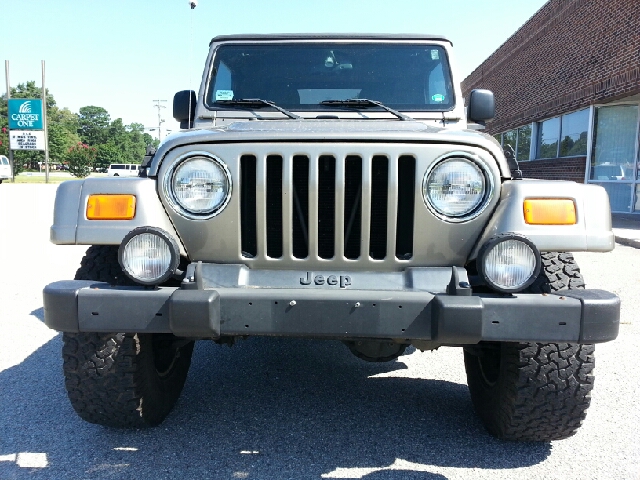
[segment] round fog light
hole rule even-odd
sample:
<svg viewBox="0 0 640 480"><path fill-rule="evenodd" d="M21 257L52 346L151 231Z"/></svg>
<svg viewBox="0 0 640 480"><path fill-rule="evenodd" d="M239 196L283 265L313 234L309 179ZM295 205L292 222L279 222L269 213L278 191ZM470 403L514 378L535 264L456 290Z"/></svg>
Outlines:
<svg viewBox="0 0 640 480"><path fill-rule="evenodd" d="M133 230L126 235L120 246L118 254L119 263L127 276L136 282L145 285L158 285L165 281L174 274L177 269L180 258L178 245L174 238L162 229L151 227L141 227Z"/></svg>
<svg viewBox="0 0 640 480"><path fill-rule="evenodd" d="M478 271L486 283L499 292L511 293L521 291L528 287L538 276L541 266L540 253L534 244L527 238L516 234L506 234L492 238L481 248L478 258Z"/></svg>

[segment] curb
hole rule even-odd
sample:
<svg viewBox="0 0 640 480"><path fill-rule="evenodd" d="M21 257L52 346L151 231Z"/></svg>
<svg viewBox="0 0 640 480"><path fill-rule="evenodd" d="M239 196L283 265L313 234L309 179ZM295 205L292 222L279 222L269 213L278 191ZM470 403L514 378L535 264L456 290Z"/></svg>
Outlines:
<svg viewBox="0 0 640 480"><path fill-rule="evenodd" d="M624 238L626 237L615 236L615 242L622 245L628 246L633 248L640 249L640 240L634 239Z"/></svg>

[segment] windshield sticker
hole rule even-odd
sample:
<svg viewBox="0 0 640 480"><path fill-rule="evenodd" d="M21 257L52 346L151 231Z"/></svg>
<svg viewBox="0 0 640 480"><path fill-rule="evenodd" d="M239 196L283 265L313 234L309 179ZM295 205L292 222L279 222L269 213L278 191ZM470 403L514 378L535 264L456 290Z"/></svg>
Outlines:
<svg viewBox="0 0 640 480"><path fill-rule="evenodd" d="M432 96L432 100L436 102L442 102L445 100L445 96L441 94L435 94Z"/></svg>
<svg viewBox="0 0 640 480"><path fill-rule="evenodd" d="M438 60L439 58L439 53L437 49L432 49L431 52L431 59L434 60Z"/></svg>
<svg viewBox="0 0 640 480"><path fill-rule="evenodd" d="M216 101L220 101L233 100L234 94L233 90L216 90L215 95L215 99Z"/></svg>

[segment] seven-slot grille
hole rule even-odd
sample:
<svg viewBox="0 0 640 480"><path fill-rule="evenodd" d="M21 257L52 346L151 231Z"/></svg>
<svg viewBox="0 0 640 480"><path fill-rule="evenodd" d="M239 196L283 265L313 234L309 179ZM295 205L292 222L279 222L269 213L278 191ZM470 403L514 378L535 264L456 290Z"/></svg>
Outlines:
<svg viewBox="0 0 640 480"><path fill-rule="evenodd" d="M290 156L273 154L268 156L243 155L240 160L240 215L242 257L247 258L294 259L311 259L384 260L394 257L398 260L410 260L413 254L414 204L416 187L415 158L410 155L393 156L379 155L296 155Z"/></svg>

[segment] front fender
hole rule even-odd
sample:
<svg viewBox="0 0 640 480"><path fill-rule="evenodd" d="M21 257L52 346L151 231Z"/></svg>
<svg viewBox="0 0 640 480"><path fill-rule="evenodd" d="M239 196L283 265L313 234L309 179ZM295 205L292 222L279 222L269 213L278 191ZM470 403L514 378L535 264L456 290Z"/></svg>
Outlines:
<svg viewBox="0 0 640 480"><path fill-rule="evenodd" d="M173 236L183 248L180 238L168 217L158 197L155 180L147 178L89 178L82 180L65 181L58 187L54 208L54 220L50 230L50 241L55 244L98 245L119 245L126 234L136 227L151 226L161 228ZM86 209L88 197L93 194L131 194L136 196L136 211L133 220L87 220Z"/></svg>
<svg viewBox="0 0 640 480"><path fill-rule="evenodd" d="M567 181L525 180L505 181L502 186L500 201L469 259L476 258L479 250L486 241L498 234L511 232L520 234L530 239L540 251L558 251L562 252L591 251L605 252L613 250L616 241L612 231L610 207L608 196L604 188L596 185L588 185ZM567 198L573 200L576 208L576 225L530 225L525 223L523 211L523 201L528 198Z"/></svg>

